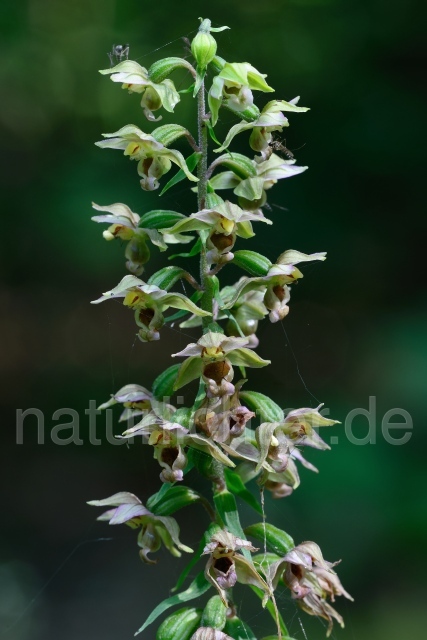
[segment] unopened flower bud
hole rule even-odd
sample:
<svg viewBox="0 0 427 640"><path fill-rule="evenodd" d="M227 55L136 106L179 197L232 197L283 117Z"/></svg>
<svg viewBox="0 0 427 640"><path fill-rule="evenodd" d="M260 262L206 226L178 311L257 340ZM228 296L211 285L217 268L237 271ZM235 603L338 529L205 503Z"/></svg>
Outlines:
<svg viewBox="0 0 427 640"><path fill-rule="evenodd" d="M211 22L209 19L204 19L200 26L197 34L191 43L191 50L197 64L198 70L203 71L216 55L217 45L215 38L210 34Z"/></svg>

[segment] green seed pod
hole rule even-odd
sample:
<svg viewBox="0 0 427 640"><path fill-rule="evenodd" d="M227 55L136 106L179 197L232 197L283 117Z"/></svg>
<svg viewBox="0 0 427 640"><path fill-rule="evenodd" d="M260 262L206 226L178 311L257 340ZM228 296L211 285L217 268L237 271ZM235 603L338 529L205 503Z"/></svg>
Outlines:
<svg viewBox="0 0 427 640"><path fill-rule="evenodd" d="M214 628L214 629L223 630L226 620L227 609L224 605L221 599L218 595L214 595L207 603L202 615L201 625Z"/></svg>
<svg viewBox="0 0 427 640"><path fill-rule="evenodd" d="M163 621L157 631L156 640L189 640L199 625L202 612L200 609L185 607L171 615Z"/></svg>
<svg viewBox="0 0 427 640"><path fill-rule="evenodd" d="M211 23L209 19L204 19L200 26L197 34L191 43L191 50L197 64L199 71L203 71L216 55L217 45L216 41L210 32Z"/></svg>

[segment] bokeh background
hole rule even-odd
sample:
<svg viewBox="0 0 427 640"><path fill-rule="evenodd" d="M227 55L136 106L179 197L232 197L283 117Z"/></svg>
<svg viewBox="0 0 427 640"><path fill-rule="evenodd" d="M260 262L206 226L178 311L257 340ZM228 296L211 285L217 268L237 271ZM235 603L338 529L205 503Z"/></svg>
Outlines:
<svg viewBox="0 0 427 640"><path fill-rule="evenodd" d="M330 452L308 454L320 470L319 476L302 471L302 486L286 501L266 501L269 520L287 529L297 541L316 540L329 560L343 559L338 572L356 603L338 602L347 628L334 630L335 639L392 640L425 637L425 542L427 530L425 405L427 370L425 260L425 145L421 140L425 125L425 2L374 0L218 0L214 3L122 0L27 0L3 1L0 8L2 34L0 111L3 221L1 302L3 427L0 454L2 522L0 534L0 638L20 640L130 639L153 606L167 595L181 568L180 563L161 552L157 567L143 566L138 559L134 532L93 522L97 513L84 502L122 490L134 491L144 500L159 486L158 469L144 446L89 445L87 409L91 398L99 404L126 382L148 385L190 339L178 330L165 329L160 343L144 345L136 341L132 315L119 304L90 306L88 302L116 284L124 273L122 246L103 242L100 227L90 221L92 199L101 204L123 201L140 213L159 207L194 212L194 197L183 182L163 198L141 192L134 166L115 153L93 147L101 132L112 131L129 122L146 126L136 96L129 96L96 72L109 65L107 55L113 43L130 43L131 56L146 66L166 55L183 55L182 36L194 36L199 14L233 30L218 35L219 53L230 61L247 60L265 73L280 98L300 96L311 112L292 116L285 143L310 171L277 186L270 199L275 228L263 230L245 248L262 249L273 261L284 248L329 252L327 263L305 267L306 278L293 292L291 313L284 326L262 325L260 354L274 359L270 369L251 373L249 387L271 394L283 407L316 406L318 398L342 422L353 408L368 408L369 395L377 399L371 426L377 443L357 447L345 438L343 426L332 431L339 441ZM54 446L49 439L55 410L69 407L79 412L81 445ZM381 433L381 420L388 409L404 408L413 419L412 439L401 447L386 443ZM324 638L323 625L297 610L284 592L279 599L294 639ZM15 443L15 411L34 407L44 412L46 443L37 444L35 419L27 418L22 446ZM179 515L184 542L194 546L207 522L196 506ZM243 590L238 594L248 622L260 636L272 631L267 618ZM185 96L175 111L181 122L194 129L191 99ZM359 415L352 431L360 439L368 433L368 421ZM221 138L234 119L223 114L218 134ZM253 514L243 508L244 523L253 522ZM103 419L98 419L98 437L106 431ZM163 264L154 249L152 268ZM244 134L235 149L244 150ZM151 627L144 637L155 638Z"/></svg>

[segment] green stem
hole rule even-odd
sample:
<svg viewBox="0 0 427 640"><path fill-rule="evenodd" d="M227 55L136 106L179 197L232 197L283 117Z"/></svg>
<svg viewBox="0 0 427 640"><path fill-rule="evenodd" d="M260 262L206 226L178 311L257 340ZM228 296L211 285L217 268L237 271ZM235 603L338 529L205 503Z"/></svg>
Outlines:
<svg viewBox="0 0 427 640"><path fill-rule="evenodd" d="M198 165L198 210L205 208L207 191L207 167L208 145L208 131L206 125L205 100L204 83L203 81L197 95L198 113L198 144L201 155ZM214 290L212 278L209 274L209 267L206 257L206 244L204 241L201 253L200 264L200 273L202 286L204 292L200 302L201 309L212 313L213 309L213 300ZM203 330L206 330L212 321L212 316L202 317Z"/></svg>

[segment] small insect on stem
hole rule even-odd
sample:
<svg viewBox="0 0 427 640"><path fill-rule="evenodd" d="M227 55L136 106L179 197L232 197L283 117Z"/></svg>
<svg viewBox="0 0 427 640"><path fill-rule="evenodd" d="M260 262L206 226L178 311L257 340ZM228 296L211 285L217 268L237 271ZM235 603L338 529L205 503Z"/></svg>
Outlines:
<svg viewBox="0 0 427 640"><path fill-rule="evenodd" d="M112 49L108 54L110 61L110 66L113 67L124 59L128 60L130 47L129 44L123 45L117 45L113 44Z"/></svg>

